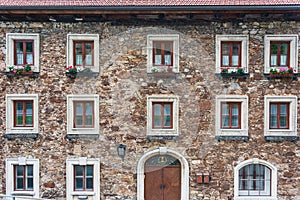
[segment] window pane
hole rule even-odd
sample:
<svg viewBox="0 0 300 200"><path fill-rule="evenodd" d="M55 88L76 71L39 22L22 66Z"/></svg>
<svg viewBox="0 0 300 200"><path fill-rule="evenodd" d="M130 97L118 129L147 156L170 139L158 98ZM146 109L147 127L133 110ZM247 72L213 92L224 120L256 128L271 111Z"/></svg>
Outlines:
<svg viewBox="0 0 300 200"><path fill-rule="evenodd" d="M33 64L33 54L30 53L29 55L27 52L26 57L26 63L23 64Z"/></svg>
<svg viewBox="0 0 300 200"><path fill-rule="evenodd" d="M33 123L33 107L32 109L33 105L32 102L26 102L26 125L32 125Z"/></svg>
<svg viewBox="0 0 300 200"><path fill-rule="evenodd" d="M277 66L277 55L271 55L271 66Z"/></svg>
<svg viewBox="0 0 300 200"><path fill-rule="evenodd" d="M27 166L27 176L33 176L33 166L29 166L31 165Z"/></svg>
<svg viewBox="0 0 300 200"><path fill-rule="evenodd" d="M76 103L76 125L83 125L83 104L81 103Z"/></svg>
<svg viewBox="0 0 300 200"><path fill-rule="evenodd" d="M278 50L278 45L276 44L271 44L271 54L276 54L277 56Z"/></svg>
<svg viewBox="0 0 300 200"><path fill-rule="evenodd" d="M280 54L283 55L281 54L286 55L287 55L288 51L288 44L281 44L280 47Z"/></svg>
<svg viewBox="0 0 300 200"><path fill-rule="evenodd" d="M89 190L93 189L93 178L87 178L86 181L86 189Z"/></svg>
<svg viewBox="0 0 300 200"><path fill-rule="evenodd" d="M285 116L280 116L280 127L287 127L287 117Z"/></svg>
<svg viewBox="0 0 300 200"><path fill-rule="evenodd" d="M165 62L164 64L167 65L171 65L172 64L171 61L171 55L166 55L164 56Z"/></svg>
<svg viewBox="0 0 300 200"><path fill-rule="evenodd" d="M25 189L32 190L33 190L33 178L27 178L27 188Z"/></svg>
<svg viewBox="0 0 300 200"><path fill-rule="evenodd" d="M92 64L92 51L93 51L92 47L92 43L86 43L85 46L86 50L85 48L85 55L86 53L85 58L85 64L91 66Z"/></svg>
<svg viewBox="0 0 300 200"><path fill-rule="evenodd" d="M75 166L75 176L83 176L83 166Z"/></svg>
<svg viewBox="0 0 300 200"><path fill-rule="evenodd" d="M239 64L239 56L238 55L236 56L232 56L232 66L238 66Z"/></svg>
<svg viewBox="0 0 300 200"><path fill-rule="evenodd" d="M239 55L239 44L233 44L233 50L232 54L235 55Z"/></svg>
<svg viewBox="0 0 300 200"><path fill-rule="evenodd" d="M225 66L229 66L229 56L225 55L223 55L222 58L222 65Z"/></svg>
<svg viewBox="0 0 300 200"><path fill-rule="evenodd" d="M222 114L229 114L229 105L224 103L223 105L222 103Z"/></svg>
<svg viewBox="0 0 300 200"><path fill-rule="evenodd" d="M160 127L162 126L161 121L162 120L161 117L161 105L159 104L154 104L154 126L156 127Z"/></svg>
<svg viewBox="0 0 300 200"><path fill-rule="evenodd" d="M17 178L16 181L16 189L24 189L24 178Z"/></svg>
<svg viewBox="0 0 300 200"><path fill-rule="evenodd" d="M83 178L75 178L75 189L79 190L80 188L82 191L83 187Z"/></svg>
<svg viewBox="0 0 300 200"><path fill-rule="evenodd" d="M280 58L280 65L283 66L287 66L287 56L285 55L281 55Z"/></svg>
<svg viewBox="0 0 300 200"><path fill-rule="evenodd" d="M82 53L82 45L81 43L77 43L75 46L76 50L75 48L76 61L76 65L82 65L83 56Z"/></svg>
<svg viewBox="0 0 300 200"><path fill-rule="evenodd" d="M93 104L91 103L87 103L85 104L86 106L86 124L84 125L92 125L93 123Z"/></svg>
<svg viewBox="0 0 300 200"><path fill-rule="evenodd" d="M86 165L86 176L93 176L93 166L88 165L87 167Z"/></svg>
<svg viewBox="0 0 300 200"><path fill-rule="evenodd" d="M21 102L17 102L16 105L16 125L23 125L23 103Z"/></svg>
<svg viewBox="0 0 300 200"><path fill-rule="evenodd" d="M33 51L33 42L26 42L26 52L28 53L32 53Z"/></svg>
<svg viewBox="0 0 300 200"><path fill-rule="evenodd" d="M17 61L16 65L23 65L24 64L23 59L23 54L17 54Z"/></svg>
<svg viewBox="0 0 300 200"><path fill-rule="evenodd" d="M229 55L230 49L230 45L228 44L222 44L222 54L225 55Z"/></svg>
<svg viewBox="0 0 300 200"><path fill-rule="evenodd" d="M239 111L238 108L238 104L232 104L232 115L238 115Z"/></svg>
<svg viewBox="0 0 300 200"><path fill-rule="evenodd" d="M228 127L229 125L229 116L222 116L222 127Z"/></svg>
<svg viewBox="0 0 300 200"><path fill-rule="evenodd" d="M162 56L160 55L155 55L155 65L161 65L162 63Z"/></svg>
<svg viewBox="0 0 300 200"><path fill-rule="evenodd" d="M238 116L232 116L232 126L234 127L238 127Z"/></svg>
<svg viewBox="0 0 300 200"><path fill-rule="evenodd" d="M22 166L16 166L16 175L19 176L24 176L24 167Z"/></svg>

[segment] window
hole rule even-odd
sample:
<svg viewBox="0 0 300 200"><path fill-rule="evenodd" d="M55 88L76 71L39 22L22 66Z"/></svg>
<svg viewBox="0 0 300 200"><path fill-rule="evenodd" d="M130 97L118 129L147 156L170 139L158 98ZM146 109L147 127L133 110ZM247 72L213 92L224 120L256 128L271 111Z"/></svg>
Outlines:
<svg viewBox="0 0 300 200"><path fill-rule="evenodd" d="M6 122L6 130L7 134L38 134L38 95L36 94L7 94L6 97L6 117L7 115Z"/></svg>
<svg viewBox="0 0 300 200"><path fill-rule="evenodd" d="M270 103L270 129L285 129L289 128L289 107L289 103L283 102L281 103L277 102L274 102Z"/></svg>
<svg viewBox="0 0 300 200"><path fill-rule="evenodd" d="M11 66L18 66L22 65L29 64L34 72L39 72L39 63L40 49L40 45L39 34L35 34L13 33L8 33L6 38L7 42L7 48L6 67L7 71L9 71L8 67Z"/></svg>
<svg viewBox="0 0 300 200"><path fill-rule="evenodd" d="M33 100L14 100L14 127L32 127L33 125Z"/></svg>
<svg viewBox="0 0 300 200"><path fill-rule="evenodd" d="M179 134L178 120L179 106L179 102L178 97L174 96L156 96L152 95L154 96L148 96L147 99L147 119L148 117L147 124L147 135L163 135L170 136L174 135L175 136Z"/></svg>
<svg viewBox="0 0 300 200"><path fill-rule="evenodd" d="M93 128L94 126L94 102L92 101L74 101L74 123L74 128Z"/></svg>
<svg viewBox="0 0 300 200"><path fill-rule="evenodd" d="M241 66L241 42L221 42L221 49L222 55L221 60L222 58L221 64L222 62L222 67L237 67Z"/></svg>
<svg viewBox="0 0 300 200"><path fill-rule="evenodd" d="M216 136L248 136L248 96L238 95L221 95L216 97Z"/></svg>
<svg viewBox="0 0 300 200"><path fill-rule="evenodd" d="M74 47L75 45L74 52L74 59L73 64L74 62L77 67L93 66L93 62L94 42L92 41L74 41Z"/></svg>
<svg viewBox="0 0 300 200"><path fill-rule="evenodd" d="M67 171L67 200L78 199L79 196L93 199L100 199L100 159L96 158L91 158L82 157L78 158L69 158L66 163Z"/></svg>
<svg viewBox="0 0 300 200"><path fill-rule="evenodd" d="M67 38L67 66L75 66L85 68L89 68L94 72L98 72L100 71L99 66L99 35L97 34L68 34Z"/></svg>
<svg viewBox="0 0 300 200"><path fill-rule="evenodd" d="M265 106L264 110L265 114L265 136L297 136L297 97L295 96L265 96Z"/></svg>
<svg viewBox="0 0 300 200"><path fill-rule="evenodd" d="M238 67L242 67L244 69L245 73L249 73L248 70L248 49L249 39L247 35L217 35L216 38L216 73L220 73L222 68L228 68L229 72L236 71Z"/></svg>
<svg viewBox="0 0 300 200"><path fill-rule="evenodd" d="M97 95L68 95L67 98L67 109L68 107L67 114L68 118L67 121L68 124L67 129L68 134L78 134L87 134L98 135L99 133L99 96Z"/></svg>
<svg viewBox="0 0 300 200"><path fill-rule="evenodd" d="M251 200L262 199L274 200L277 199L277 168L273 165L265 161L255 158L243 162L236 166L234 170L234 200L241 200L246 198Z"/></svg>
<svg viewBox="0 0 300 200"><path fill-rule="evenodd" d="M33 190L33 165L24 165L26 166L20 165L14 165L14 186L15 190L25 190L23 191L29 190Z"/></svg>
<svg viewBox="0 0 300 200"><path fill-rule="evenodd" d="M77 191L93 190L93 165L79 166L81 165L74 165L74 172L75 170L74 177L74 190Z"/></svg>
<svg viewBox="0 0 300 200"><path fill-rule="evenodd" d="M159 68L161 66L168 66L172 67L172 71L176 73L180 72L179 71L179 35L148 35L147 38L147 73L151 73L153 68L155 67Z"/></svg>
<svg viewBox="0 0 300 200"><path fill-rule="evenodd" d="M15 56L14 61L14 65L23 65L28 64L33 65L34 63L34 50L33 45L34 47L34 41L32 40L15 40L14 43L14 54Z"/></svg>
<svg viewBox="0 0 300 200"><path fill-rule="evenodd" d="M271 68L290 67L292 67L297 74L298 72L298 35L265 35L264 42L265 47L264 54L265 54L264 59L264 73L269 74Z"/></svg>
<svg viewBox="0 0 300 200"><path fill-rule="evenodd" d="M227 128L240 128L241 120L241 102L222 102L221 105L221 124L222 128L226 129Z"/></svg>
<svg viewBox="0 0 300 200"><path fill-rule="evenodd" d="M23 157L18 157L20 158L10 158L6 159L6 183L7 195L17 195L15 196L22 195L31 196L37 198L39 197L39 160L37 159L31 159Z"/></svg>

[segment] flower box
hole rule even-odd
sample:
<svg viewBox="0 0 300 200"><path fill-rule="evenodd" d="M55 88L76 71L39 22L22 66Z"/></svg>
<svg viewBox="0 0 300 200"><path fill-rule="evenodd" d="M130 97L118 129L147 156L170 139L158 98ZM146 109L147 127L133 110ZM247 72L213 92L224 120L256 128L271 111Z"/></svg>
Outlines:
<svg viewBox="0 0 300 200"><path fill-rule="evenodd" d="M288 77L293 77L294 75L294 73L286 73L282 74L278 73L270 73L271 78L272 77L276 77L274 78L278 77L279 78Z"/></svg>
<svg viewBox="0 0 300 200"><path fill-rule="evenodd" d="M5 75L8 77L15 77L26 76L33 77L37 77L39 73L38 72L30 71L26 72L24 71L20 73L10 72L5 72Z"/></svg>
<svg viewBox="0 0 300 200"><path fill-rule="evenodd" d="M245 79L249 77L249 74L244 74L230 73L221 73L221 75L220 73L221 77L226 78L234 78Z"/></svg>

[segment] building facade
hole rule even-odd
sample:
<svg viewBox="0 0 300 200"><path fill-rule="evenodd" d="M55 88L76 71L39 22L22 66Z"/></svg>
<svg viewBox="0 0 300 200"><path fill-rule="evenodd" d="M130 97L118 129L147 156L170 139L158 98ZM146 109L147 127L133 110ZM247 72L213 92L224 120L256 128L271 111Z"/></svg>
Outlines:
<svg viewBox="0 0 300 200"><path fill-rule="evenodd" d="M298 80L300 19L299 2L288 1L280 3L248 2L244 5L218 2L167 2L163 6L158 2L135 1L132 5L124 2L106 4L98 1L72 2L56 1L27 3L0 1L0 39L1 93L0 109L1 147L0 183L1 193L14 196L54 199L161 200L231 199L282 200L300 199L300 156L298 127L300 123L298 115L300 84Z"/></svg>

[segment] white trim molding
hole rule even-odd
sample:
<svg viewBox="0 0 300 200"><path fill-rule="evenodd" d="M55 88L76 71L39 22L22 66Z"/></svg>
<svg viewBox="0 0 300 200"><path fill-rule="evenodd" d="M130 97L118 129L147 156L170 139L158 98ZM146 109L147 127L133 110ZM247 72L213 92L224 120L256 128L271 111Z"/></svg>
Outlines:
<svg viewBox="0 0 300 200"><path fill-rule="evenodd" d="M273 41L286 41L290 42L290 54L289 59L290 57L289 65L294 69L295 73L298 73L298 35L294 34L290 35L265 35L264 40L264 73L269 75L271 67L270 66L270 43Z"/></svg>
<svg viewBox="0 0 300 200"><path fill-rule="evenodd" d="M297 136L297 96L265 96L264 99L264 135L267 136ZM289 128L287 129L271 129L269 128L270 120L270 103L272 103L273 102L280 102L285 103L285 102L289 103Z"/></svg>
<svg viewBox="0 0 300 200"><path fill-rule="evenodd" d="M39 132L39 119L38 112L39 114L38 94L7 94L6 97L6 134L38 134ZM14 101L16 101L17 100L32 100L33 102L33 126L31 127L15 127L14 124Z"/></svg>
<svg viewBox="0 0 300 200"><path fill-rule="evenodd" d="M259 158L254 158L242 162L237 165L234 169L234 200L277 200L277 167L276 167L272 164L266 161L258 159ZM260 164L264 166L269 168L271 171L271 195L269 196L239 196L239 170L248 165L250 165L251 164Z"/></svg>
<svg viewBox="0 0 300 200"><path fill-rule="evenodd" d="M143 200L145 199L144 194L144 177L145 179L144 170L144 166L147 160L152 157L156 155L164 154L172 156L179 160L181 164L181 200L188 200L189 198L189 168L187 160L180 154L177 152L166 147L161 147L159 148L148 152L142 156L138 162L137 171L137 200Z"/></svg>
<svg viewBox="0 0 300 200"><path fill-rule="evenodd" d="M67 98L67 134L71 134L78 135L83 134L92 135L99 134L99 95L68 95ZM94 103L94 111L93 109L94 115L94 127L92 128L75 128L73 127L74 121L74 101L93 101Z"/></svg>
<svg viewBox="0 0 300 200"><path fill-rule="evenodd" d="M150 95L152 96L147 96L147 136L178 136L179 134L179 97L177 96L172 96L154 95ZM169 102L173 103L172 109L173 115L173 128L169 129L153 129L152 126L153 114L152 109L153 111L152 103L155 102Z"/></svg>
<svg viewBox="0 0 300 200"><path fill-rule="evenodd" d="M91 67L91 71L99 73L100 72L99 55L100 54L99 49L99 35L97 34L67 34L67 66L74 66L74 49L73 51L74 45L74 41L93 41L94 43L94 61L93 59L94 66Z"/></svg>
<svg viewBox="0 0 300 200"><path fill-rule="evenodd" d="M177 34L163 34L159 35L147 35L147 73L152 73L153 63L153 42L158 41L173 41L173 64L172 69L173 67L173 72L178 73L179 73L179 35Z"/></svg>
<svg viewBox="0 0 300 200"><path fill-rule="evenodd" d="M248 136L248 96L244 95L220 95L216 97L216 124L216 136ZM223 102L234 102L241 103L241 128L239 129L222 129L221 126L221 103Z"/></svg>
<svg viewBox="0 0 300 200"><path fill-rule="evenodd" d="M66 191L66 199L69 200L74 200L78 199L79 196L84 196L84 198L92 200L99 200L100 198L100 159L98 158L93 158L79 157L77 158L68 158L66 161L66 182L67 186ZM74 165L79 165L84 166L89 165L93 165L93 179L94 177L93 183L93 187L94 185L93 191L74 191Z"/></svg>
<svg viewBox="0 0 300 200"><path fill-rule="evenodd" d="M247 35L216 35L216 44L215 48L216 56L216 73L221 73L221 42L241 42L241 67L244 69L245 73L249 73L248 60L249 36ZM230 69L229 70L230 73L232 69L234 68Z"/></svg>
<svg viewBox="0 0 300 200"><path fill-rule="evenodd" d="M6 161L6 193L7 195L24 196L28 197L39 198L39 159L35 159L23 157L18 157L20 158L7 158ZM14 171L14 165L33 165L33 191L15 191L14 188L14 176L15 178Z"/></svg>
<svg viewBox="0 0 300 200"><path fill-rule="evenodd" d="M17 40L33 40L34 62L34 66L32 66L32 70L35 72L39 72L40 70L40 38L39 34L27 33L7 33L6 36L6 45L7 49L6 60L6 71L9 71L8 67L11 66L15 65L14 62L14 56L15 58L14 51L14 41Z"/></svg>

